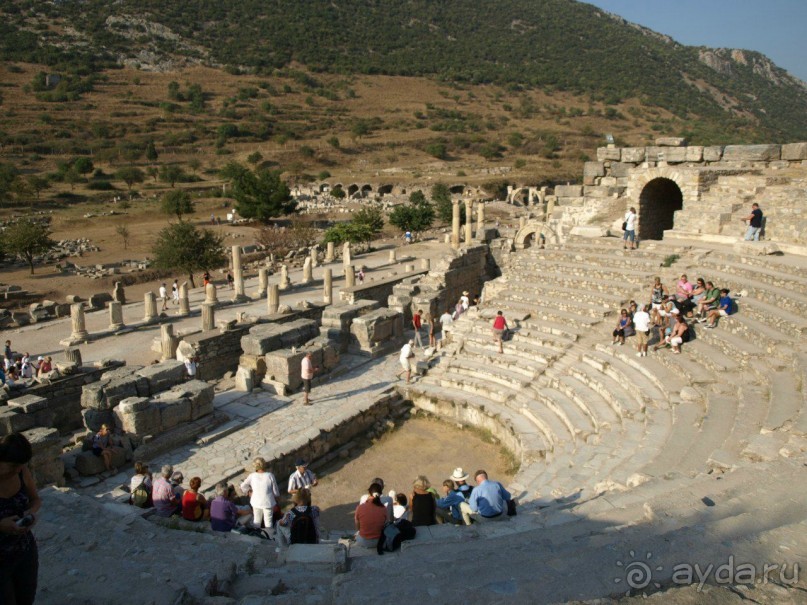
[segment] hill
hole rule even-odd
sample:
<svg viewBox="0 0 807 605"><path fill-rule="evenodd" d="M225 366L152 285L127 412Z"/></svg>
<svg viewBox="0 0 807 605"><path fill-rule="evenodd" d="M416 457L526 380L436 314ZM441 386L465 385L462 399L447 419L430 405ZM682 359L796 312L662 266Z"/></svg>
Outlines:
<svg viewBox="0 0 807 605"><path fill-rule="evenodd" d="M386 0L299 1L295 0L187 0L179 3L162 0L64 0L56 3L12 2L4 10L0 52L5 59L54 64L81 61L90 67L121 62L147 69L168 69L196 62L264 76L297 64L316 72L430 77L452 82L499 84L513 91L538 88L547 91L567 91L612 105L634 98L644 107L661 107L688 123L688 133L700 142L715 143L727 137L737 143L807 138L807 91L806 86L757 52L687 47L586 4L570 0L504 0L472 2L420 0L397 2Z"/></svg>

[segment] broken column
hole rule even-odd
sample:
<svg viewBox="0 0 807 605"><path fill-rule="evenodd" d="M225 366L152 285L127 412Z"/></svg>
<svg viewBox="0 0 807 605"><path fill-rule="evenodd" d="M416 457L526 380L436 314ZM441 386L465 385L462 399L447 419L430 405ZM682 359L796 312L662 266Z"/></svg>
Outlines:
<svg viewBox="0 0 807 605"><path fill-rule="evenodd" d="M343 246L343 265L347 267L352 264L351 256L350 243L346 241Z"/></svg>
<svg viewBox="0 0 807 605"><path fill-rule="evenodd" d="M122 304L116 300L109 303L109 308L110 322L109 329L113 331L119 330L125 327L122 310Z"/></svg>
<svg viewBox="0 0 807 605"><path fill-rule="evenodd" d="M333 262L335 259L334 242L327 242L326 254L324 262L327 263Z"/></svg>
<svg viewBox="0 0 807 605"><path fill-rule="evenodd" d="M310 284L313 280L312 262L311 257L307 257L304 262L303 271L302 284Z"/></svg>
<svg viewBox="0 0 807 605"><path fill-rule="evenodd" d="M157 317L156 298L154 293L150 291L145 293L144 298L144 322L149 323L155 321Z"/></svg>
<svg viewBox="0 0 807 605"><path fill-rule="evenodd" d="M112 295L114 300L121 303L121 304L125 304L125 294L123 285L121 281L116 281L114 285L114 289Z"/></svg>
<svg viewBox="0 0 807 605"><path fill-rule="evenodd" d="M174 336L172 324L163 324L160 326L161 332L161 360L163 361L171 359L175 359L178 342L178 338Z"/></svg>
<svg viewBox="0 0 807 605"><path fill-rule="evenodd" d="M272 284L268 286L267 297L267 306L268 314L271 315L278 313L279 301L279 288L277 284Z"/></svg>
<svg viewBox="0 0 807 605"><path fill-rule="evenodd" d="M244 302L250 299L245 294L243 272L241 262L241 247L235 244L232 248L232 261L233 269L234 289L233 302Z"/></svg>
<svg viewBox="0 0 807 605"><path fill-rule="evenodd" d="M268 270L264 267L260 267L258 270L258 289L257 296L259 299L266 296L268 281Z"/></svg>
<svg viewBox="0 0 807 605"><path fill-rule="evenodd" d="M312 268L316 268L318 265L318 247L319 246L315 245L310 249L310 254L311 264Z"/></svg>
<svg viewBox="0 0 807 605"><path fill-rule="evenodd" d="M328 268L324 270L324 283L323 302L326 304L332 304L332 270Z"/></svg>
<svg viewBox="0 0 807 605"><path fill-rule="evenodd" d="M393 264L398 262L397 261L397 257L396 250L394 247L393 249L389 251L389 263Z"/></svg>
<svg viewBox="0 0 807 605"><path fill-rule="evenodd" d="M280 282L278 286L280 290L284 290L288 289L291 285L288 274L288 269L286 265L281 266Z"/></svg>
<svg viewBox="0 0 807 605"><path fill-rule="evenodd" d="M187 282L183 282L179 287L179 307L177 315L182 316L188 316L190 313L190 309Z"/></svg>
<svg viewBox="0 0 807 605"><path fill-rule="evenodd" d="M421 259L421 269L426 270L426 271L430 270L430 259L428 258L425 258Z"/></svg>
<svg viewBox="0 0 807 605"><path fill-rule="evenodd" d="M64 354L65 358L68 363L75 363L78 368L82 365L82 359L80 349L77 347L69 347L64 350Z"/></svg>
<svg viewBox="0 0 807 605"><path fill-rule="evenodd" d="M353 265L348 265L344 267L345 283L346 287L351 287L355 286L355 270Z"/></svg>
<svg viewBox="0 0 807 605"><path fill-rule="evenodd" d="M481 232L484 228L485 216L485 204L481 201L477 201L477 232Z"/></svg>
<svg viewBox="0 0 807 605"><path fill-rule="evenodd" d="M83 303L75 303L71 305L71 334L69 340L71 343L75 343L85 341L88 339L89 335L86 329L84 309Z"/></svg>
<svg viewBox="0 0 807 605"><path fill-rule="evenodd" d="M202 331L211 331L215 329L215 311L216 303L210 302L205 302L201 304L202 312Z"/></svg>
<svg viewBox="0 0 807 605"><path fill-rule="evenodd" d="M466 199L465 202L466 215L465 228L465 239L466 245L469 245L473 237L473 228L472 217L473 199Z"/></svg>
<svg viewBox="0 0 807 605"><path fill-rule="evenodd" d="M452 225L451 244L454 249L459 248L460 242L460 208L458 200L452 200Z"/></svg>
<svg viewBox="0 0 807 605"><path fill-rule="evenodd" d="M214 305L218 302L217 297L217 291L216 286L212 283L208 283L205 287L205 303L209 303Z"/></svg>

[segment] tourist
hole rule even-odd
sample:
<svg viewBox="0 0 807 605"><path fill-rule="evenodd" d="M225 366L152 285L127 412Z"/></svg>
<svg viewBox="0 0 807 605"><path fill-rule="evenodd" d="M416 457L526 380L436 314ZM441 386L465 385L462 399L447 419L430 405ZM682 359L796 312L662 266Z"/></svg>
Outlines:
<svg viewBox="0 0 807 605"><path fill-rule="evenodd" d="M393 521L397 522L408 517L409 511L408 500L405 494L401 493L396 494L394 491L390 491L390 496L394 503L392 507L393 515Z"/></svg>
<svg viewBox="0 0 807 605"><path fill-rule="evenodd" d="M453 318L451 310L447 309L444 314L440 316L439 320L441 325L442 336L442 340L443 344L447 343L449 339L453 324Z"/></svg>
<svg viewBox="0 0 807 605"><path fill-rule="evenodd" d="M234 290L234 278L232 274L228 270L226 277L227 282L230 290Z"/></svg>
<svg viewBox="0 0 807 605"><path fill-rule="evenodd" d="M173 282L172 287L172 298L173 302L177 305L179 305L179 290L178 281L176 278Z"/></svg>
<svg viewBox="0 0 807 605"><path fill-rule="evenodd" d="M102 457L105 467L107 471L117 472L117 470L113 465L113 456L116 450L112 442L112 437L110 429L107 424L102 424L100 430L92 437L92 453L97 457Z"/></svg>
<svg viewBox="0 0 807 605"><path fill-rule="evenodd" d="M411 521L414 526L427 526L436 524L436 504L434 494L429 489L431 486L428 480L425 476L418 476L413 483L413 490L410 496L409 500L412 513Z"/></svg>
<svg viewBox="0 0 807 605"><path fill-rule="evenodd" d="M52 357L48 356L43 358L40 355L39 361L39 365L37 371L37 377L42 377L47 374L53 370L52 361Z"/></svg>
<svg viewBox="0 0 807 605"><path fill-rule="evenodd" d="M185 488L181 485L184 480L184 474L180 471L176 471L172 473L170 481L174 494L177 500L181 503L185 491Z"/></svg>
<svg viewBox="0 0 807 605"><path fill-rule="evenodd" d="M356 276L358 280L359 284L363 284L365 277L365 272L364 274L363 268L360 267L356 275Z"/></svg>
<svg viewBox="0 0 807 605"><path fill-rule="evenodd" d="M720 290L720 294L721 294L717 308L709 311L708 318L708 322L705 327L708 328L714 328L718 320L722 317L727 317L732 314L733 301L729 295L730 291L724 288Z"/></svg>
<svg viewBox="0 0 807 605"><path fill-rule="evenodd" d="M159 288L159 296L162 302L162 311L166 311L168 308L167 302L168 300L168 294L166 284L163 282Z"/></svg>
<svg viewBox="0 0 807 605"><path fill-rule="evenodd" d="M492 331L494 343L498 345L499 354L503 354L503 342L505 333L508 329L508 325L502 311L498 310L492 325Z"/></svg>
<svg viewBox="0 0 807 605"><path fill-rule="evenodd" d="M198 368L198 361L197 357L193 356L192 357L186 358L184 363L186 370L186 375L188 380L194 380L196 376Z"/></svg>
<svg viewBox="0 0 807 605"><path fill-rule="evenodd" d="M134 465L135 473L130 481L130 495L129 504L143 508L150 508L152 505L152 479L149 467L140 461L136 461Z"/></svg>
<svg viewBox="0 0 807 605"><path fill-rule="evenodd" d="M33 367L30 361L30 357L26 354L21 360L20 371L20 377L24 380L29 384L34 375Z"/></svg>
<svg viewBox="0 0 807 605"><path fill-rule="evenodd" d="M203 284L205 287L209 284L211 283L211 277L209 273L210 272L205 271L203 275Z"/></svg>
<svg viewBox="0 0 807 605"><path fill-rule="evenodd" d="M154 480L152 488L152 501L157 514L163 517L170 517L175 514L181 512L181 503L176 497L170 479L173 473L173 467L170 465L163 465L161 469L161 476Z"/></svg>
<svg viewBox="0 0 807 605"><path fill-rule="evenodd" d="M412 234L410 230L407 230L404 235L406 245L407 244L411 244L412 242Z"/></svg>
<svg viewBox="0 0 807 605"><path fill-rule="evenodd" d="M34 603L37 590L37 579L39 563L37 543L32 531L37 519L42 503L37 491L36 484L28 466L33 456L31 444L22 434L12 433L0 438L0 603L27 605Z"/></svg>
<svg viewBox="0 0 807 605"><path fill-rule="evenodd" d="M308 462L302 458L298 458L295 463L296 470L289 476L287 491L289 494L293 494L302 489L310 489L318 484L318 480L316 476L312 471L308 469Z"/></svg>
<svg viewBox="0 0 807 605"><path fill-rule="evenodd" d="M184 492L181 499L182 515L183 518L190 521L199 521L203 519L209 519L210 515L209 505L203 495L198 492L201 485L201 477L192 477L189 483L189 489Z"/></svg>
<svg viewBox="0 0 807 605"><path fill-rule="evenodd" d="M659 328L659 341L654 347L654 352L660 348L670 346L669 340L672 332L677 323L680 312L673 304L671 300L668 300L663 308L657 311L663 320Z"/></svg>
<svg viewBox="0 0 807 605"><path fill-rule="evenodd" d="M239 509L229 496L231 492L229 486L224 482L218 482L215 488L216 496L210 504L209 513L212 531L229 532L236 527L238 520L238 516L250 515L250 510L246 508Z"/></svg>
<svg viewBox="0 0 807 605"><path fill-rule="evenodd" d="M312 506L311 492L304 488L293 494L292 501L294 505L278 522L278 536L284 544L317 544L320 539L320 529L319 525L320 509L316 506Z"/></svg>
<svg viewBox="0 0 807 605"><path fill-rule="evenodd" d="M707 292L706 284L704 278L700 277L696 279L696 283L693 288L690 299L694 307L701 301Z"/></svg>
<svg viewBox="0 0 807 605"><path fill-rule="evenodd" d="M396 497L395 491L391 489L389 495L384 495L383 492L385 485L383 478L377 477L372 479L371 484L376 484L380 486L382 495L380 497L381 502L387 509L388 520L392 521L394 517L394 513L393 509ZM365 503L370 496L366 493L359 498L359 504Z"/></svg>
<svg viewBox="0 0 807 605"><path fill-rule="evenodd" d="M689 282L686 274L682 274L680 279L676 285L676 301L680 303L684 303L688 301L692 294L693 290L693 285Z"/></svg>
<svg viewBox="0 0 807 605"><path fill-rule="evenodd" d="M436 348L435 323L434 319L430 312L425 314L424 322L428 327L429 347Z"/></svg>
<svg viewBox="0 0 807 605"><path fill-rule="evenodd" d="M381 494L384 487L374 482L368 489L368 496L365 501L357 506L354 515L354 521L356 530L355 539L357 545L369 548L375 548L388 520L388 513L387 508L381 500Z"/></svg>
<svg viewBox="0 0 807 605"><path fill-rule="evenodd" d="M468 501L473 490L473 487L468 484L467 480L470 476L462 470L461 466L454 469L454 470L450 478L454 483L456 487L455 489L462 494L466 501Z"/></svg>
<svg viewBox="0 0 807 605"><path fill-rule="evenodd" d="M413 360L415 357L414 348L414 340L410 340L406 343L405 343L401 349L399 359L400 364L404 371L398 373L396 376L400 379L402 374L406 373L406 382L410 384Z"/></svg>
<svg viewBox="0 0 807 605"><path fill-rule="evenodd" d="M459 301L462 307L462 311L464 312L468 310L470 306L470 300L468 291L463 291Z"/></svg>
<svg viewBox="0 0 807 605"><path fill-rule="evenodd" d="M669 344L671 345L673 353L677 354L681 354L681 346L689 329L685 317L679 314L676 318L676 323L671 332L669 338Z"/></svg>
<svg viewBox="0 0 807 605"><path fill-rule="evenodd" d="M457 490L453 481L451 479L443 481L442 488L444 496L436 501L436 512L439 518L445 523L450 523L458 525L471 525L471 510L463 495Z"/></svg>
<svg viewBox="0 0 807 605"><path fill-rule="evenodd" d="M477 484L472 493L468 503L472 512L476 514L474 518L481 520L491 520L504 517L503 513L507 513L507 503L511 498L510 493L498 482L489 480L485 470L478 470L475 474L475 479Z"/></svg>
<svg viewBox="0 0 807 605"><path fill-rule="evenodd" d="M654 310L661 308L667 295L666 287L661 283L661 278L657 276L651 289L651 305Z"/></svg>
<svg viewBox="0 0 807 605"><path fill-rule="evenodd" d="M707 281L706 286L707 290L703 298L699 302L697 309L698 316L698 321L702 323L706 321L706 317L709 311L716 309L719 305L720 289L715 287L712 281Z"/></svg>
<svg viewBox="0 0 807 605"><path fill-rule="evenodd" d="M11 347L11 341L6 339L5 343L4 352L4 356L6 360L6 361L14 359L13 358L13 353Z"/></svg>
<svg viewBox="0 0 807 605"><path fill-rule="evenodd" d="M264 458L258 457L253 460L254 470L241 484L241 491L249 496L253 514L253 524L257 527L261 527L261 521L267 530L273 530L272 518L274 509L280 496L279 489L274 474L267 470L267 464Z"/></svg>
<svg viewBox="0 0 807 605"><path fill-rule="evenodd" d="M309 350L305 355L301 362L301 378L303 387L304 397L303 405L311 405L310 398L310 394L312 385L312 381L315 373L318 369L318 367L314 366L312 360L312 354Z"/></svg>
<svg viewBox="0 0 807 605"><path fill-rule="evenodd" d="M626 331L627 327L631 325L631 320L627 310L623 308L620 312L615 329L612 331L613 340L612 344L621 346L625 344Z"/></svg>
<svg viewBox="0 0 807 605"><path fill-rule="evenodd" d="M412 317L412 323L414 330L414 341L419 348L423 348L423 346L420 331L422 326L422 322L423 312L419 309Z"/></svg>
<svg viewBox="0 0 807 605"><path fill-rule="evenodd" d="M637 218L635 207L631 207L624 217L623 228L623 249L627 250L629 241L631 250L635 249L635 226Z"/></svg>
<svg viewBox="0 0 807 605"><path fill-rule="evenodd" d="M742 220L748 223L748 227L744 237L745 241L759 241L761 229L763 224L763 213L757 203L753 203L751 213Z"/></svg>
<svg viewBox="0 0 807 605"><path fill-rule="evenodd" d="M5 381L3 387L5 391L9 393L22 390L26 388L26 384L20 380L18 369L13 365L7 369L5 376Z"/></svg>
<svg viewBox="0 0 807 605"><path fill-rule="evenodd" d="M650 327L650 316L648 312L650 306L646 305L641 309L636 312L633 317L633 325L635 329L637 340L637 357L647 357L648 342Z"/></svg>

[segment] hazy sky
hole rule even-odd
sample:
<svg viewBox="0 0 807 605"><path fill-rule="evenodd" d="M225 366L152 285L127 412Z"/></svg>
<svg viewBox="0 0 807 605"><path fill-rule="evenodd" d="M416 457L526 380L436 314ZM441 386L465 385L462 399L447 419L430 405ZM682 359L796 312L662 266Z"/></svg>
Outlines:
<svg viewBox="0 0 807 605"><path fill-rule="evenodd" d="M807 0L582 0L668 36L685 45L735 48L759 51L769 57L774 63L807 82Z"/></svg>

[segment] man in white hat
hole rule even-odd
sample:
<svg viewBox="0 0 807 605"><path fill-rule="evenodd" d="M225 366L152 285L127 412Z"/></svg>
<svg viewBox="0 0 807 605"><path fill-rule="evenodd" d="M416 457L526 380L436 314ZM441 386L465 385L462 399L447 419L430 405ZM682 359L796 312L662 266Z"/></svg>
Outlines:
<svg viewBox="0 0 807 605"><path fill-rule="evenodd" d="M469 292L467 291L463 291L462 295L460 298L460 304L462 305L463 311L467 311L470 305Z"/></svg>
<svg viewBox="0 0 807 605"><path fill-rule="evenodd" d="M400 354L400 363L403 371L398 373L396 377L400 378L403 373L406 373L406 382L409 383L411 379L412 366L415 355L414 350L414 340L409 340L402 348Z"/></svg>
<svg viewBox="0 0 807 605"><path fill-rule="evenodd" d="M450 478L456 485L456 490L461 493L467 502L469 500L473 487L466 483L469 477L460 466L454 469L454 470Z"/></svg>

